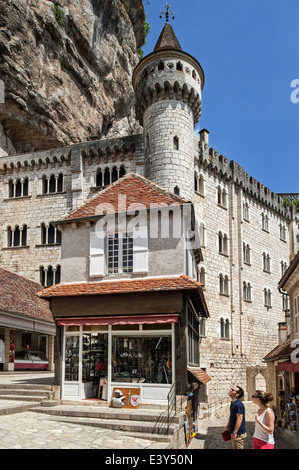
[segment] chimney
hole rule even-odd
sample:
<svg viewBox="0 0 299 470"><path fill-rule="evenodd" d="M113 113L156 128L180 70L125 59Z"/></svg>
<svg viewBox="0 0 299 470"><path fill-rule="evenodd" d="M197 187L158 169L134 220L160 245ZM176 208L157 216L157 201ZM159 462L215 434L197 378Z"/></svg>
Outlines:
<svg viewBox="0 0 299 470"><path fill-rule="evenodd" d="M282 344L285 340L287 336L287 327L286 322L280 322L282 323L278 323L278 338L279 344Z"/></svg>
<svg viewBox="0 0 299 470"><path fill-rule="evenodd" d="M200 137L200 141L206 144L207 144L207 149L209 149L209 131L205 129L202 129L199 133Z"/></svg>

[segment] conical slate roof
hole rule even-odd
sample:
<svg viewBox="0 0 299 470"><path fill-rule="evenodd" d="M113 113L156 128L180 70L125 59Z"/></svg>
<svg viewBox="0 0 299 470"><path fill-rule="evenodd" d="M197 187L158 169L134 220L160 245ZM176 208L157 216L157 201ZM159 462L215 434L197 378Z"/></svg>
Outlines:
<svg viewBox="0 0 299 470"><path fill-rule="evenodd" d="M171 25L168 23L166 23L161 33L154 49L154 53L155 52L166 49L172 49L182 51L182 49L178 40Z"/></svg>

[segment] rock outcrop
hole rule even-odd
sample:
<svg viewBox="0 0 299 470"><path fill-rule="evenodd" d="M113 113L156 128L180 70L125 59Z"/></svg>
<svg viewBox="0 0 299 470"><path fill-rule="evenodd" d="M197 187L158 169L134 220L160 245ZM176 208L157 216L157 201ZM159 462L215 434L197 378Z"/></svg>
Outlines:
<svg viewBox="0 0 299 470"><path fill-rule="evenodd" d="M137 50L144 43L144 8L141 0L26 0L11 0L0 3L0 77L5 83L5 103L0 104L0 148L9 154L37 151L100 138L138 133L140 129L134 115L134 94L131 82L132 72L139 59Z"/></svg>

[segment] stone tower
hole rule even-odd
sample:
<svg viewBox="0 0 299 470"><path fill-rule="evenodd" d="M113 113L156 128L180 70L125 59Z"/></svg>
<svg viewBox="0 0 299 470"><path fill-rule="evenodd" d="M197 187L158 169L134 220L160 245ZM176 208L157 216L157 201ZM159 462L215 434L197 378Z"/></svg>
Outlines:
<svg viewBox="0 0 299 470"><path fill-rule="evenodd" d="M190 55L182 50L171 25L167 22L163 29L153 52L144 58L137 66L133 75L133 85L136 96L136 116L144 130L145 154L145 177L151 180L168 190L176 193L192 201L194 197L194 128L201 114L201 95L204 82L204 73L199 63Z"/></svg>

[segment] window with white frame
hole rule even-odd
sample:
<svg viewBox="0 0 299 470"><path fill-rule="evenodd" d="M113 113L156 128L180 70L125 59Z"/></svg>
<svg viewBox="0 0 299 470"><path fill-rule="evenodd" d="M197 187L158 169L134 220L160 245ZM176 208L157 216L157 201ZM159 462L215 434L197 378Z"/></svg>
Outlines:
<svg viewBox="0 0 299 470"><path fill-rule="evenodd" d="M108 245L107 248L107 262L108 274L129 273L133 271L133 233L116 233L114 234L109 234L107 241Z"/></svg>
<svg viewBox="0 0 299 470"><path fill-rule="evenodd" d="M92 231L90 234L90 276L103 276L106 274L118 274L139 273L144 273L148 271L148 233L147 226L136 228L131 232L107 233L103 231Z"/></svg>
<svg viewBox="0 0 299 470"><path fill-rule="evenodd" d="M297 295L294 299L294 325L295 333L299 333L299 295Z"/></svg>

